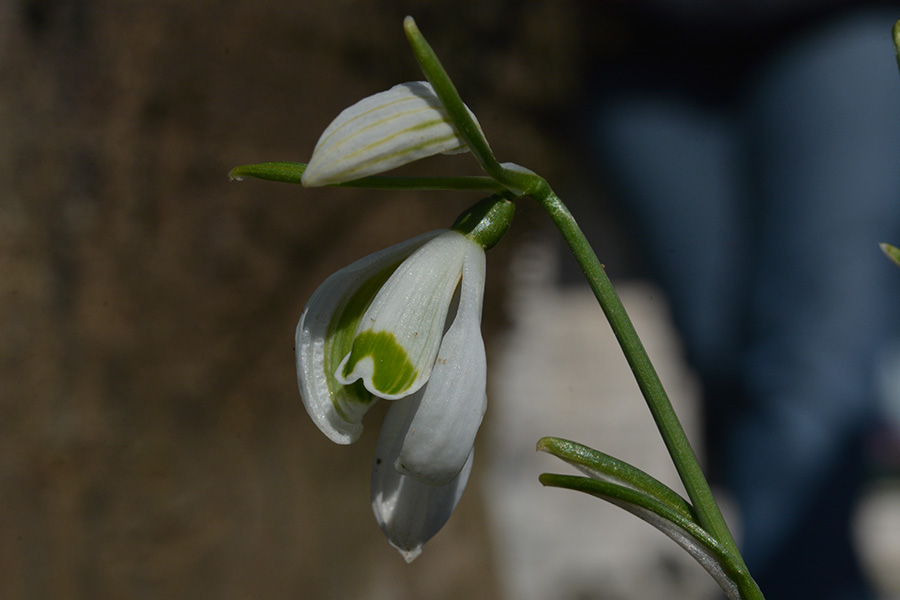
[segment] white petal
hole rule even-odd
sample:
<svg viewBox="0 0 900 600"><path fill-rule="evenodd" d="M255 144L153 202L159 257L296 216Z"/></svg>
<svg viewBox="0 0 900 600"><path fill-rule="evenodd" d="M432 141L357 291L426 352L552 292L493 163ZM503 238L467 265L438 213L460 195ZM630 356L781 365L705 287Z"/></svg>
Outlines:
<svg viewBox="0 0 900 600"><path fill-rule="evenodd" d="M409 425L418 402L418 395L394 402L388 411L377 443L371 481L371 497L373 510L376 520L390 542L403 556L407 562L411 562L421 553L423 545L440 530L450 517L464 490L470 474L473 458L473 451L455 479L442 486L429 486L398 473L393 466L403 440L403 436Z"/></svg>
<svg viewBox="0 0 900 600"><path fill-rule="evenodd" d="M354 306L354 296L357 303L363 300L357 293L380 274L386 278L386 273L423 244L441 234L444 229L424 234L366 257L333 274L317 289L308 302L299 320L295 335L296 362L299 388L305 408L316 424L335 443L348 444L356 440L362 431L361 418L374 400L364 391L360 395L358 386L348 387L339 384L333 376L338 364L344 353L339 347L341 342L335 338L342 335L350 339L347 332L337 331L342 314L347 319L354 308L361 313L366 307Z"/></svg>
<svg viewBox="0 0 900 600"><path fill-rule="evenodd" d="M481 332L481 318L485 273L485 253L477 243L469 242L463 270L459 304L455 319L443 339L430 380L426 384L420 405L416 411L395 465L398 471L428 485L444 485L456 477L471 451L486 408L486 358Z"/></svg>
<svg viewBox="0 0 900 600"><path fill-rule="evenodd" d="M425 244L400 265L378 292L362 319L352 349L338 368L336 376L339 382L346 385L360 379L371 393L386 399L399 399L418 391L429 378L439 349L450 304L460 280L467 247L473 243L460 233L450 230Z"/></svg>
<svg viewBox="0 0 900 600"><path fill-rule="evenodd" d="M337 183L383 172L433 154L465 151L467 147L459 136L430 84L426 82L410 82L395 86L389 90L367 97L341 112L322 134L302 178L303 185L310 187Z"/></svg>

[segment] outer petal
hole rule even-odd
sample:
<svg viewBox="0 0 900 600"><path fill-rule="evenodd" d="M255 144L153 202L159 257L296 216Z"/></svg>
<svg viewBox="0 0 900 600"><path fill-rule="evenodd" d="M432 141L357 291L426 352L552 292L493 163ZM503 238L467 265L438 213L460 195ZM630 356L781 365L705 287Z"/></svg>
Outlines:
<svg viewBox="0 0 900 600"><path fill-rule="evenodd" d="M378 292L362 319L353 341L352 350L338 367L337 380L346 386L362 378L366 389L378 397L397 400L418 391L429 378L439 349L450 304L460 279L467 248L472 243L462 234L451 230L426 243L399 266Z"/></svg>
<svg viewBox="0 0 900 600"><path fill-rule="evenodd" d="M395 86L389 90L367 97L341 112L322 134L302 178L303 185L311 187L343 182L386 171L421 158L440 153L454 153L467 149L429 83L425 82L410 82Z"/></svg>
<svg viewBox="0 0 900 600"><path fill-rule="evenodd" d="M456 477L471 451L486 408L486 358L481 332L481 318L485 273L485 256L481 246L469 241L463 270L459 304L455 319L443 339L431 377L424 389L423 397L405 437L395 468L421 482L430 485L444 485Z"/></svg>
<svg viewBox="0 0 900 600"><path fill-rule="evenodd" d="M359 386L343 386L335 380L334 373L341 358L345 355L359 320L380 285L400 262L425 243L441 234L444 229L424 234L366 257L333 274L318 288L306 305L296 328L295 343L298 383L304 406L318 427L335 443L348 444L356 440L362 431L361 418L375 399Z"/></svg>
<svg viewBox="0 0 900 600"><path fill-rule="evenodd" d="M371 479L371 496L373 511L378 523L390 542L403 556L407 562L411 562L421 553L423 545L440 530L452 514L465 488L471 469L474 454L470 452L464 466L457 476L444 486L430 486L400 474L392 467L419 401L417 395L395 402L388 411L377 444Z"/></svg>

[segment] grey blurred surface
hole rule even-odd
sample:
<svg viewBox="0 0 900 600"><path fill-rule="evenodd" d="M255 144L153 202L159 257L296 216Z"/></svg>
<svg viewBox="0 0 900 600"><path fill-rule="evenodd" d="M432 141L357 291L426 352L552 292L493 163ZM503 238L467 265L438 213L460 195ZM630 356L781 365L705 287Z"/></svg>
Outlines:
<svg viewBox="0 0 900 600"><path fill-rule="evenodd" d="M616 341L587 285L558 286L558 246L539 235L521 246L510 267L509 298L514 325L501 339L492 384L492 424L488 436L490 485L483 488L495 541L497 570L503 598L525 600L708 599L723 597L708 574L674 543L657 530L624 511L601 500L573 491L533 486L536 472L577 474L573 468L548 455L531 451L539 437L551 436L574 440L632 463L684 495L681 484ZM615 286L660 376L698 457L704 461L698 382L686 364L665 298L658 286L641 279L618 281ZM882 598L900 598L900 483L888 478L873 483L857 508L856 539L868 573ZM734 505L719 491L719 501L729 524L737 522Z"/></svg>

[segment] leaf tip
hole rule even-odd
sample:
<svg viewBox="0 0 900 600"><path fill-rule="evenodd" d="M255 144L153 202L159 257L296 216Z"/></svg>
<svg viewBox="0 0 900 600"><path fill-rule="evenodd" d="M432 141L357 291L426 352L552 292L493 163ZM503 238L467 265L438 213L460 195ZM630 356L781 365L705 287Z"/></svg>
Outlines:
<svg viewBox="0 0 900 600"><path fill-rule="evenodd" d="M900 267L900 248L887 243L880 243L879 246L883 253L896 264Z"/></svg>
<svg viewBox="0 0 900 600"><path fill-rule="evenodd" d="M553 444L555 438L545 436L539 439L536 444L536 451L547 452L549 453L551 451Z"/></svg>
<svg viewBox="0 0 900 600"><path fill-rule="evenodd" d="M407 35L410 35L419 31L418 30L415 20L411 15L407 15L403 20L403 27Z"/></svg>

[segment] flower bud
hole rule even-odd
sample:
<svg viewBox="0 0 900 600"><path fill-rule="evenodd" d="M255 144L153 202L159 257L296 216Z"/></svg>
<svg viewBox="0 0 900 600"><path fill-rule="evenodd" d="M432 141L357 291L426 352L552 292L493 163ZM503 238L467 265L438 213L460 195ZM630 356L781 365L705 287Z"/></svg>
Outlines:
<svg viewBox="0 0 900 600"><path fill-rule="evenodd" d="M302 178L302 184L311 187L340 183L384 172L413 161L440 153L457 153L467 151L467 146L457 132L430 84L426 82L410 82L395 86L389 90L367 97L341 112L322 134Z"/></svg>

